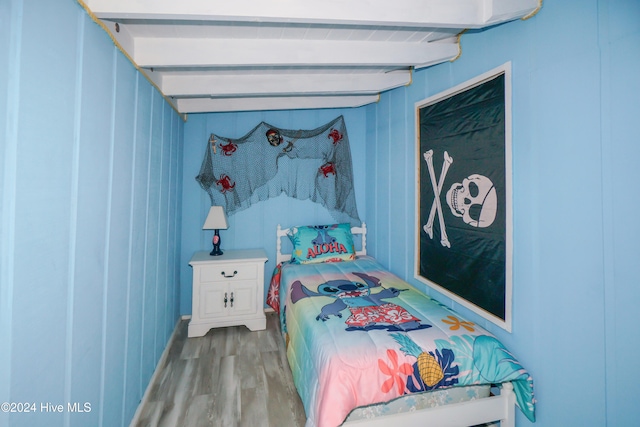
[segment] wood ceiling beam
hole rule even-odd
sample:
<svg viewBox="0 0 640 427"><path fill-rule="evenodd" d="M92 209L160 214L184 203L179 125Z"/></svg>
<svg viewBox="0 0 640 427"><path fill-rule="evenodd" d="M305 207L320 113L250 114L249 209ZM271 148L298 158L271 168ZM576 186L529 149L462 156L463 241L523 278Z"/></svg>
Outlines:
<svg viewBox="0 0 640 427"><path fill-rule="evenodd" d="M237 74L232 75L208 74L191 74L165 73L162 78L161 90L167 96L197 96L208 95L224 97L235 96L251 96L308 94L332 94L336 95L353 94L374 94L394 88L407 85L411 82L411 73L408 69L386 73L350 74L333 73L329 74L319 73L293 74L270 74L264 73L247 75Z"/></svg>
<svg viewBox="0 0 640 427"><path fill-rule="evenodd" d="M539 5L539 0L393 0L325 0L321 2L314 2L294 0L280 0L276 2L257 0L212 1L206 0L85 0L86 4L95 15L102 19L114 20L123 19L150 20L160 19L166 20L239 21L249 22L298 23L392 26L467 28L477 28L485 26L499 17L509 20L519 18L537 9Z"/></svg>
<svg viewBox="0 0 640 427"><path fill-rule="evenodd" d="M389 42L315 40L216 39L140 38L135 41L134 58L137 64L143 67L273 67L289 66L298 67L325 66L378 66L399 67L436 61L442 62L454 58L459 52L457 44L453 42L411 43Z"/></svg>
<svg viewBox="0 0 640 427"><path fill-rule="evenodd" d="M451 60L459 55L458 37L440 38L459 33L461 29L483 28L536 13L543 0L386 0L327 0L320 2L293 0L235 0L231 1L193 0L84 0L83 5L102 22L121 48L181 113L358 107L378 101L380 92L411 83L411 74L407 67L420 68ZM368 73L370 67L403 71ZM231 32L225 32L227 22ZM433 33L438 27L444 30Z"/></svg>
<svg viewBox="0 0 640 427"><path fill-rule="evenodd" d="M254 111L277 110L312 109L333 108L347 108L358 107L376 102L380 99L378 95L366 95L362 96L323 96L275 97L263 98L259 97L251 98L185 98L176 100L179 113L225 112Z"/></svg>

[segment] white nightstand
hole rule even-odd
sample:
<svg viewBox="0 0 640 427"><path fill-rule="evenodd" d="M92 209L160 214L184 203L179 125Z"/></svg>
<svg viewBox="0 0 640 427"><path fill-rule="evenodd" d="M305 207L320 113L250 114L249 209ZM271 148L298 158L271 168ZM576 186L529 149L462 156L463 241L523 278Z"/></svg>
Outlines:
<svg viewBox="0 0 640 427"><path fill-rule="evenodd" d="M248 250L226 250L222 256L210 256L208 251L202 251L195 253L189 263L193 268L193 284L192 315L188 328L188 337L204 336L211 328L218 327L240 325L245 325L252 331L266 329L266 320L263 307L264 287L264 267L267 257L264 249L252 249Z"/></svg>

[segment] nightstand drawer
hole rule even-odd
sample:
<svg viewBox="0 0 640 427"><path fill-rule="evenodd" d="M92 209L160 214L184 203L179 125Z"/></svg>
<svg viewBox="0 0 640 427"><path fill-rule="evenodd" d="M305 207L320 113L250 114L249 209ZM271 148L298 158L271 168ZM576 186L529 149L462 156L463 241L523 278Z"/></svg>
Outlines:
<svg viewBox="0 0 640 427"><path fill-rule="evenodd" d="M200 267L200 275L199 279L201 283L207 282L211 282L237 280L255 280L258 276L259 270L262 271L263 267L257 263L247 264L231 264L224 264L208 265Z"/></svg>

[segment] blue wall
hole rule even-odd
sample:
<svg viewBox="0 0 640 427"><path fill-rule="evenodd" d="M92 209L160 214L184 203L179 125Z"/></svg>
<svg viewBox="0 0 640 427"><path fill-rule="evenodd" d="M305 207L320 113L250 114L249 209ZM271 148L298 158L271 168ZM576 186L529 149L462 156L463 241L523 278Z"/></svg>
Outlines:
<svg viewBox="0 0 640 427"><path fill-rule="evenodd" d="M116 426L129 424L177 321L181 213L183 120L115 47L107 35L75 1L43 1L3 0L0 4L0 226L0 402L35 402L37 414L0 412L0 426ZM40 403L64 404L64 414L42 413ZM90 403L90 412L69 414L66 403Z"/></svg>
<svg viewBox="0 0 640 427"><path fill-rule="evenodd" d="M640 235L640 226L634 214L639 205L635 179L640 148L634 126L640 116L640 2L633 0L569 0L547 1L535 17L463 35L461 59L414 73L412 85L385 93L379 103L356 110L192 115L185 127L185 162L181 313L190 313L190 269L186 264L193 251L210 248L210 235L200 229L208 208L208 196L194 183L208 136L212 132L232 137L241 136L262 120L284 128L312 128L344 113L352 145L359 212L369 227L369 251L400 276L492 331L508 346L532 373L536 388L538 426L640 426L640 416L633 402L640 393L640 374L632 367L640 349L640 316L635 306L640 299L640 249L635 241ZM512 63L514 258L513 330L509 334L413 279L415 218L415 103L508 62ZM282 197L255 205L231 217L231 228L222 233L226 248L262 246L274 257L274 226L331 221L324 208ZM518 412L518 426L531 424Z"/></svg>

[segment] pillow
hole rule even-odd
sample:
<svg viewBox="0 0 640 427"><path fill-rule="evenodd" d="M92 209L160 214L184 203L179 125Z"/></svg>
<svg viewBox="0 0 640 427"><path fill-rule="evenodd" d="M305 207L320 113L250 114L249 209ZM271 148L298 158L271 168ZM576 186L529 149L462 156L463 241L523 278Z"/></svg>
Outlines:
<svg viewBox="0 0 640 427"><path fill-rule="evenodd" d="M294 227L287 233L293 245L291 263L298 264L350 261L356 259L355 249L351 232L351 226L347 223L340 224L313 226L308 226Z"/></svg>

